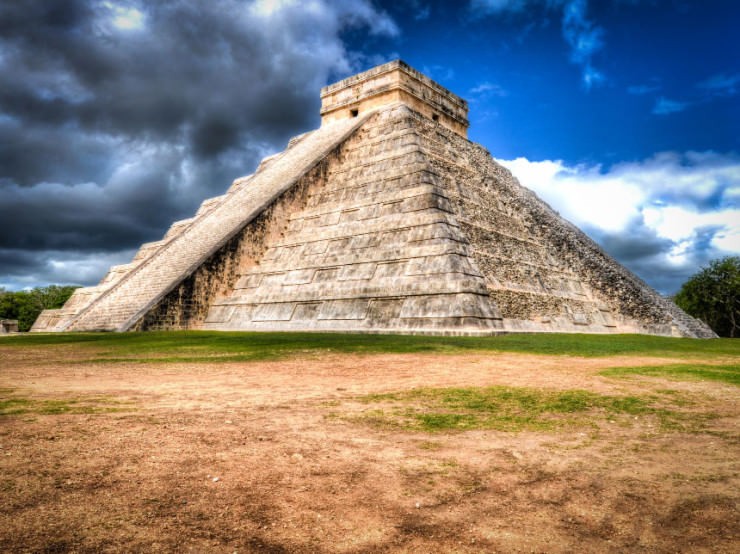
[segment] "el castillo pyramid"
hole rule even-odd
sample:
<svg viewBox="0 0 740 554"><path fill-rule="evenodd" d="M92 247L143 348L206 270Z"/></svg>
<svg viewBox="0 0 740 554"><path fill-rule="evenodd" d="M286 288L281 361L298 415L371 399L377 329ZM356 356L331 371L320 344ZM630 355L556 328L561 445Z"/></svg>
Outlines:
<svg viewBox="0 0 740 554"><path fill-rule="evenodd" d="M619 264L576 227L565 220L493 160L486 149L467 140L467 102L402 62L393 61L321 89L321 128L293 138L283 152L264 159L254 174L235 180L224 195L204 201L194 217L174 223L161 241L144 244L129 265L114 266L97 286L78 289L61 310L45 310L34 324L33 331L120 331L166 329L377 332L449 334L491 334L502 332L642 333L689 337L715 337L706 325L690 317Z"/></svg>

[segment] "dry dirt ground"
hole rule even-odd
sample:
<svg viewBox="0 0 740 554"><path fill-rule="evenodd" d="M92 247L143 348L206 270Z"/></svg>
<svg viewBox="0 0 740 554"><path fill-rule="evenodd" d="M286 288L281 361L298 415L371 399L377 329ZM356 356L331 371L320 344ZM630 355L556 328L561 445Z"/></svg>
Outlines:
<svg viewBox="0 0 740 554"><path fill-rule="evenodd" d="M33 402L77 400L80 413L49 414L32 411L0 418L0 552L739 552L740 546L737 388L723 383L607 378L596 374L604 367L666 363L676 360L622 358L595 359L509 354L422 355L397 354L304 356L280 361L218 364L75 363L78 353L60 347L49 361L49 350L3 349L0 343L0 385L5 398L24 398ZM369 408L357 398L368 393L408 390L417 387L486 386L492 385L557 389L584 389L603 394L669 394L688 400L685 410L715 414L701 429L662 429L652 417L602 418L595 415L592 424L544 432L480 430L432 433L372 425L357 415Z"/></svg>

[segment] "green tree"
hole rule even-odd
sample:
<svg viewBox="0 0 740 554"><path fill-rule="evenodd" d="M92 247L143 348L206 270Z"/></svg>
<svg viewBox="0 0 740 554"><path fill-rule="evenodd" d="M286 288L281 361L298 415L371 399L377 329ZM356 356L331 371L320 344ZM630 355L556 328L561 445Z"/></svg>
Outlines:
<svg viewBox="0 0 740 554"><path fill-rule="evenodd" d="M675 298L676 304L689 314L704 321L720 336L729 337L735 337L740 336L740 256L729 256L712 262L690 278L683 286Z"/></svg>
<svg viewBox="0 0 740 554"><path fill-rule="evenodd" d="M78 286L68 286L51 285L44 287L38 287L25 291L7 291L0 288L0 319L18 319L20 331L28 331L31 327L43 309L60 309Z"/></svg>
<svg viewBox="0 0 740 554"><path fill-rule="evenodd" d="M0 288L0 319L18 319L19 308L20 308L17 296L15 292L5 290L4 288Z"/></svg>

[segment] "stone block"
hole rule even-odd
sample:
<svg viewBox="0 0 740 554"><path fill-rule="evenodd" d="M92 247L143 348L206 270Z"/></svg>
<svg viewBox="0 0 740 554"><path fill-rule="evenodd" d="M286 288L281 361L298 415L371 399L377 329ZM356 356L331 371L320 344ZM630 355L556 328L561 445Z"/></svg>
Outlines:
<svg viewBox="0 0 740 554"><path fill-rule="evenodd" d="M332 300L322 303L317 316L318 320L362 320L366 317L369 305L369 299L353 299L351 300Z"/></svg>

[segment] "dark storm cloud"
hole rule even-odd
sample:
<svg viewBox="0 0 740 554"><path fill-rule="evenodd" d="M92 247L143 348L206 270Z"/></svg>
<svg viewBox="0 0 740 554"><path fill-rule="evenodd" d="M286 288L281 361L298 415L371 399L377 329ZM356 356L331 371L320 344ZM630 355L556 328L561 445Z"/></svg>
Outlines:
<svg viewBox="0 0 740 554"><path fill-rule="evenodd" d="M0 247L34 250L115 250L135 247L146 241L157 240L174 220L192 216L199 203L205 198L223 193L232 180L246 172L241 165L247 161L251 164L262 156L250 144L203 161L182 156L177 148L164 146L118 145L135 162L118 164L103 185L91 182L66 185L54 182L43 182L30 187L3 185L0 206L0 221L14 221L15 225L7 225L0 237Z"/></svg>
<svg viewBox="0 0 740 554"><path fill-rule="evenodd" d="M84 133L72 132L61 127L37 127L20 120L4 122L0 121L0 185L13 183L23 186L32 186L40 182L76 183L81 180L101 182L107 179L114 168L113 150L116 146L104 137Z"/></svg>
<svg viewBox="0 0 740 554"><path fill-rule="evenodd" d="M27 287L42 286L53 283L83 284L87 282L95 282L113 265L129 262L134 251L122 251L114 253L103 251L84 252L78 251L58 251L50 250L39 252L0 249L0 265L5 268L4 281L0 281L0 287Z"/></svg>
<svg viewBox="0 0 740 554"><path fill-rule="evenodd" d="M592 227L584 229L593 237L597 237L601 246L613 256L624 263L629 263L646 258L652 258L663 255L675 245L670 239L659 237L653 230L637 224L630 227L629 233L608 233Z"/></svg>
<svg viewBox="0 0 740 554"><path fill-rule="evenodd" d="M33 271L39 267L39 263L38 256L34 252L16 249L8 249L0 248L0 264L8 276L18 277L24 275Z"/></svg>
<svg viewBox="0 0 740 554"><path fill-rule="evenodd" d="M171 2L146 10L142 29L119 29L106 20L108 9L90 10L70 2L70 16L64 19L52 2L33 2L30 12L40 20L36 26L27 13L16 17L15 32L7 35L5 67L20 69L3 73L0 101L4 113L32 125L73 125L83 131L179 142L187 126L189 146L215 154L239 143L238 129L267 133L267 141L285 137L286 130L310 123L315 114L305 109L311 100L316 104L316 87L323 83L331 64L320 64L311 53L280 44L259 26L265 23L247 17L248 5L228 2L200 3L196 6L183 2ZM292 41L291 23L280 22ZM284 107L298 104L300 109L288 110L287 119ZM12 19L16 12L0 15L0 19ZM216 146L203 147L215 138ZM28 32L16 32L27 24ZM220 135L225 129L227 140Z"/></svg>
<svg viewBox="0 0 740 554"><path fill-rule="evenodd" d="M131 248L149 237L165 223L161 212L171 213L176 204L169 196L167 166L160 158L150 171L141 170L131 172L123 171L113 176L105 187L91 182L68 186L55 183L42 183L32 187L4 186L0 212L0 221L15 221L16 225L8 225L0 238L0 247L30 250L62 249L67 248L78 250Z"/></svg>
<svg viewBox="0 0 740 554"><path fill-rule="evenodd" d="M54 268L74 268L74 260L93 256L96 260L159 238L173 220L190 216L203 198L223 193L233 179L250 172L262 156L283 148L290 136L318 125L319 89L330 78L346 74L355 69L340 37L349 28L381 36L398 34L394 23L367 0L313 3L227 0L184 0L159 3L85 0L31 0L0 3L0 219L5 226L0 242L0 283L22 266L28 274L45 275L54 283ZM86 279L97 280L101 275L89 276L95 263L85 263Z"/></svg>
<svg viewBox="0 0 740 554"><path fill-rule="evenodd" d="M331 71L346 70L345 52L335 36L346 23L378 25L378 21L346 19L352 5L365 2L347 2L343 9L301 10L299 2L270 14L262 13L252 3L223 0L211 2L182 1L142 4L121 4L142 11L141 28L119 29L110 20L115 14L115 5L103 2L94 10L80 2L67 2L69 14L64 15L60 7L45 0L32 1L28 11L6 6L0 16L7 28L5 65L20 69L4 73L0 105L6 114L36 124L72 123L85 130L180 142L185 128L190 145L203 153L217 153L239 143L239 130L262 133L267 141L282 140L297 127L317 121L318 91ZM375 12L367 12L367 17L383 18Z"/></svg>
<svg viewBox="0 0 740 554"><path fill-rule="evenodd" d="M709 226L697 228L680 252L680 258L675 258L677 243L667 238L659 236L654 229L646 227L641 220L634 220L626 229L618 233L610 232L591 226L585 226L584 230L602 246L610 255L637 275L648 278L652 287L664 294L675 294L683 283L701 267L707 265L711 260L729 254L718 249L711 243L717 234L723 229L719 226Z"/></svg>

